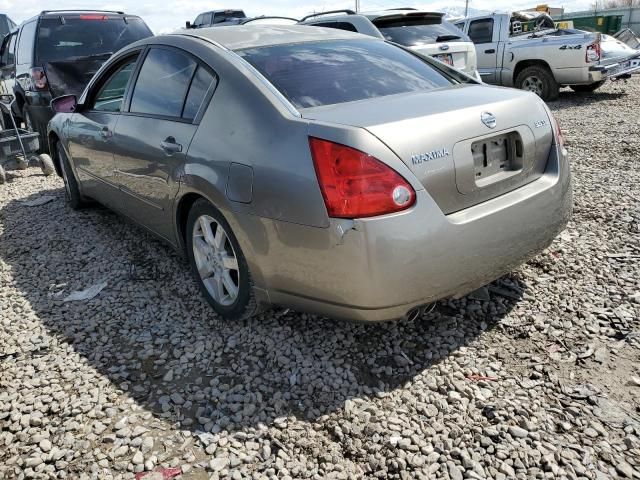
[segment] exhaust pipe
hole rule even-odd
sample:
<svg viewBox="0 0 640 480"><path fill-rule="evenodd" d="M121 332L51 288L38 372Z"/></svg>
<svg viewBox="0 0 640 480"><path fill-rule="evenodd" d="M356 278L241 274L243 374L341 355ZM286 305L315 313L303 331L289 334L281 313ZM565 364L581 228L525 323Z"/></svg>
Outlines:
<svg viewBox="0 0 640 480"><path fill-rule="evenodd" d="M411 321L412 322L418 319L422 313L422 309L419 307L412 309L408 312L406 316L407 320Z"/></svg>

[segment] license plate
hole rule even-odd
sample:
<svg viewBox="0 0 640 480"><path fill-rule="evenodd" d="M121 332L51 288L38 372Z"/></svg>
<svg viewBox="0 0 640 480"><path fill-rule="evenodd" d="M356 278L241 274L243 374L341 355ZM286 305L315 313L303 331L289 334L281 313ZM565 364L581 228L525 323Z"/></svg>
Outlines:
<svg viewBox="0 0 640 480"><path fill-rule="evenodd" d="M522 168L523 154L523 148L522 141L519 134L512 132L512 133L501 135L481 141L474 142L471 148L474 161L474 165L476 185L483 186L488 182L490 182L489 177L493 177L507 172L511 172Z"/></svg>
<svg viewBox="0 0 640 480"><path fill-rule="evenodd" d="M451 66L454 66L452 54L439 54L434 56L434 58L442 62Z"/></svg>

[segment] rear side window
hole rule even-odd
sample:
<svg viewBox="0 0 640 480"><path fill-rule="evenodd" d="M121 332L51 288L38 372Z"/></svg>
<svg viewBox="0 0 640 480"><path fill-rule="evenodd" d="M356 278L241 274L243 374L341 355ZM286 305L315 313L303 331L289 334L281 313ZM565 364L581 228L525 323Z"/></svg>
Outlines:
<svg viewBox="0 0 640 480"><path fill-rule="evenodd" d="M73 61L88 57L109 56L129 44L152 35L151 31L141 19L133 17L127 17L126 22L123 16L110 16L102 14L83 14L70 17L42 18L38 31L37 56L40 63L62 61Z"/></svg>
<svg viewBox="0 0 640 480"><path fill-rule="evenodd" d="M246 16L242 10L230 10L222 12L215 12L213 20L213 24L223 23L232 19L239 19L246 18Z"/></svg>
<svg viewBox="0 0 640 480"><path fill-rule="evenodd" d="M281 45L241 50L237 53L259 70L295 107L304 108L343 103L410 92L426 91L451 85L455 82L425 61L400 48L378 40L335 40L329 41Z"/></svg>
<svg viewBox="0 0 640 480"><path fill-rule="evenodd" d="M352 24L348 22L324 22L320 23L314 23L313 26L332 28L342 30L353 32L357 32L356 27Z"/></svg>
<svg viewBox="0 0 640 480"><path fill-rule="evenodd" d="M465 34L448 22L442 22L442 18L438 17L430 17L408 18L388 20L381 20L374 22L382 34L387 40L406 46L414 46L444 42L469 41Z"/></svg>
<svg viewBox="0 0 640 480"><path fill-rule="evenodd" d="M193 120L197 115L208 92L216 86L217 78L202 66L198 66L185 101L182 117L189 120Z"/></svg>
<svg viewBox="0 0 640 480"><path fill-rule="evenodd" d="M198 64L191 58L175 50L156 48L152 48L146 57L143 64L134 89L130 108L130 112L170 117L181 117L186 94Z"/></svg>
<svg viewBox="0 0 640 480"><path fill-rule="evenodd" d="M488 19L483 19L471 21L469 25L468 34L471 39L475 44L492 43L493 39L493 32L494 20L490 18L486 18Z"/></svg>
<svg viewBox="0 0 640 480"><path fill-rule="evenodd" d="M35 20L24 25L21 30L19 40L17 51L17 63L21 65L24 64L28 64L32 62L36 28L37 24Z"/></svg>

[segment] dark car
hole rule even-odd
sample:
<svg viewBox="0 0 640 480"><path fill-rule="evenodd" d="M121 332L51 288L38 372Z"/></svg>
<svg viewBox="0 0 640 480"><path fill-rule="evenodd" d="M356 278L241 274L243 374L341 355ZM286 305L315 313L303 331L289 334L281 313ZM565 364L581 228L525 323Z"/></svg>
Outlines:
<svg viewBox="0 0 640 480"><path fill-rule="evenodd" d="M224 10L216 10L202 13L197 16L193 23L186 21L186 28L203 28L215 26L225 26L242 24L240 23L247 18L243 10L237 10L228 9Z"/></svg>
<svg viewBox="0 0 640 480"><path fill-rule="evenodd" d="M50 105L51 98L67 94L80 95L93 75L112 54L131 43L153 35L142 19L121 12L101 11L43 11L38 15L24 22L19 28L4 39L0 51L0 67L2 74L3 90L14 94L17 99L12 114L29 129L40 133L43 152L47 150L46 134L47 124L53 115ZM5 123L9 113L4 111L2 116Z"/></svg>
<svg viewBox="0 0 640 480"><path fill-rule="evenodd" d="M0 14L0 39L3 38L17 27L17 25L5 14Z"/></svg>

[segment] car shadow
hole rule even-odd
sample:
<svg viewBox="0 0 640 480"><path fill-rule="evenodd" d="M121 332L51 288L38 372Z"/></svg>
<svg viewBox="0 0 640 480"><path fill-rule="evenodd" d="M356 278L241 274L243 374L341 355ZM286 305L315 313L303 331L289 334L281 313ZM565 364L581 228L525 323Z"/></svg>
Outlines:
<svg viewBox="0 0 640 480"><path fill-rule="evenodd" d="M588 104L607 101L614 101L628 96L628 93L624 90L612 92L607 91L583 92L575 92L569 89L561 90L559 100L550 104L561 108L565 104L573 106L583 104Z"/></svg>
<svg viewBox="0 0 640 480"><path fill-rule="evenodd" d="M173 249L110 211L99 207L75 212L65 204L63 189L53 189L29 196L54 195L56 200L38 207L24 207L24 199L12 201L0 210L0 257L10 266L14 283L51 335L73 346L74 350L115 386L156 417L179 423L183 430L220 432L271 424L289 416L310 420L347 407L348 401L375 397L397 389L435 364L453 355L465 355L461 349L498 324L520 300L527 286L513 274L492 283L490 301L466 299L438 303L418 320L377 324L353 324L280 309L271 310L251 320L234 323L218 319L200 295L186 263ZM70 293L103 281L108 285L92 300L69 302L62 300Z"/></svg>

